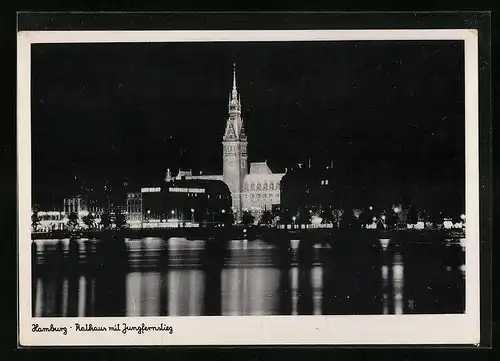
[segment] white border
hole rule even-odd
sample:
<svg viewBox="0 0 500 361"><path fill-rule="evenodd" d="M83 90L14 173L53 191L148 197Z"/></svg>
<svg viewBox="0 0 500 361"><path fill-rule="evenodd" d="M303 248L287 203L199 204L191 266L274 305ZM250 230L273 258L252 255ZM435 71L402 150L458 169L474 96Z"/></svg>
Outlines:
<svg viewBox="0 0 500 361"><path fill-rule="evenodd" d="M460 29L440 30L304 30L282 31L43 31L18 33L18 128L19 274L19 341L21 346L160 345L280 345L301 344L305 345L420 344L478 344L480 335L479 296L479 169L478 116L478 46L476 30ZM466 178L466 313L461 315L340 316L177 317L125 318L31 318L31 244L30 225L31 203L31 135L30 131L31 77L30 73L31 59L31 43L177 42L316 41L391 40L425 40L463 40L465 45ZM175 328L172 335L165 332L127 333L71 332L64 336L59 333L31 333L31 324L36 321L42 326L57 325L73 325L75 321L97 325L110 325L122 321L130 323L156 325L162 322Z"/></svg>

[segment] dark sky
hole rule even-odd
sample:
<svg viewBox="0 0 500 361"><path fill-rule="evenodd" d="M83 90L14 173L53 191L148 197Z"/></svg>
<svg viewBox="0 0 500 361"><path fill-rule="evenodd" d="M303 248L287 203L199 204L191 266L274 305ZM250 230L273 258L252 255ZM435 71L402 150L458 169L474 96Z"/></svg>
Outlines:
<svg viewBox="0 0 500 361"><path fill-rule="evenodd" d="M228 110L227 105L232 79L232 62L236 61L238 86L240 91L245 125L249 140L249 161L268 161L275 171L282 171L296 162L311 158L314 165L334 160L339 170L358 182L385 182L399 188L408 184L464 186L464 103L463 46L461 42L443 41L368 41L364 42L272 43L37 44L32 46L32 121L34 197L68 193L75 175L88 184L122 182L125 177L135 184L150 184L163 176L167 168L176 169L180 166L213 173L222 172L221 141Z"/></svg>

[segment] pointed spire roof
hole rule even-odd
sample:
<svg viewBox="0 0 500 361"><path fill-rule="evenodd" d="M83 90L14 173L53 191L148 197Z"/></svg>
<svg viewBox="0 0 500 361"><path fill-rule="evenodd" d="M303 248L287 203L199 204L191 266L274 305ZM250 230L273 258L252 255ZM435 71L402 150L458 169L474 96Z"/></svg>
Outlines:
<svg viewBox="0 0 500 361"><path fill-rule="evenodd" d="M241 118L241 107L240 96L238 92L236 80L236 66L233 61L233 79L232 88L229 95L229 118L227 122L224 137L225 140L231 140L246 139L246 136L243 125L243 122Z"/></svg>
<svg viewBox="0 0 500 361"><path fill-rule="evenodd" d="M239 98L238 93L236 79L236 66L234 62L233 63L233 80L231 96L231 100L240 102L239 101Z"/></svg>
<svg viewBox="0 0 500 361"><path fill-rule="evenodd" d="M236 90L236 69L235 62L233 62L233 90Z"/></svg>
<svg viewBox="0 0 500 361"><path fill-rule="evenodd" d="M237 139L237 135L232 122L228 122L227 125L225 135L225 139L228 140L235 140Z"/></svg>

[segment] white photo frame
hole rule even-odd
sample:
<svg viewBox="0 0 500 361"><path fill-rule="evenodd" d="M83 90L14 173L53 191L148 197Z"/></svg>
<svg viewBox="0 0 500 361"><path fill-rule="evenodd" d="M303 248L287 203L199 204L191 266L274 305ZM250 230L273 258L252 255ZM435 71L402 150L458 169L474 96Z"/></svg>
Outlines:
<svg viewBox="0 0 500 361"><path fill-rule="evenodd" d="M470 29L437 29L413 30L338 30L214 31L19 31L18 38L17 140L18 144L18 200L19 342L21 346L136 346L203 345L389 345L396 344L419 345L456 344L478 344L480 340L480 295L479 158L478 72L478 32ZM465 90L466 198L466 309L464 314L352 316L254 316L162 317L120 318L32 318L31 291L31 175L31 45L45 43L187 42L350 41L356 40L459 40L464 42L465 56ZM130 325L167 326L173 328L173 333L162 331L140 333L134 332L76 332L75 324L91 324L95 327L125 323ZM43 327L67 327L68 332L34 332L34 324Z"/></svg>

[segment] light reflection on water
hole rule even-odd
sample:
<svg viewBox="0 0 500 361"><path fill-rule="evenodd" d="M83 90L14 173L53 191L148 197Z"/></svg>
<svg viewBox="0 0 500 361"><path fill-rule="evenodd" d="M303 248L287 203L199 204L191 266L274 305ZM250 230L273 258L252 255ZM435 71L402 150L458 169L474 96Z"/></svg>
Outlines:
<svg viewBox="0 0 500 361"><path fill-rule="evenodd" d="M108 248L94 240L80 240L75 243L65 240L35 241L34 292L33 313L34 317L51 316L146 316L253 315L390 314L417 313L455 313L464 311L464 283L465 275L464 254L460 241L437 244L404 244L387 239L357 245L353 243L307 246L307 242L295 240L279 247L262 241L231 240L223 246L203 241L191 241L181 238L147 238L143 239L128 239L116 246Z"/></svg>
<svg viewBox="0 0 500 361"><path fill-rule="evenodd" d="M393 270L393 284L394 306L394 313L397 315L403 313L403 299L404 277L404 268L401 255L398 253L394 253Z"/></svg>
<svg viewBox="0 0 500 361"><path fill-rule="evenodd" d="M78 317L83 317L87 314L86 311L85 303L86 297L86 277L82 275L79 279L78 298Z"/></svg>

